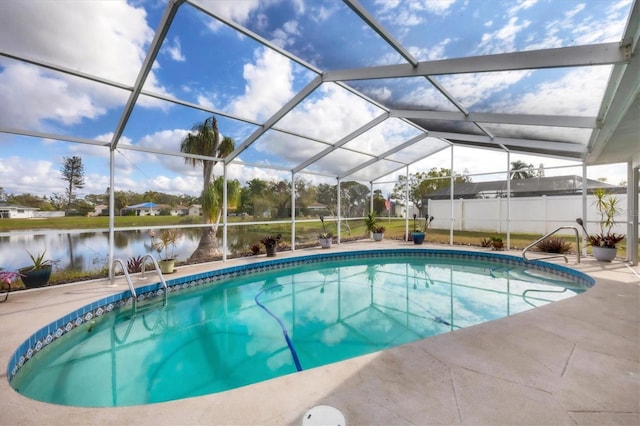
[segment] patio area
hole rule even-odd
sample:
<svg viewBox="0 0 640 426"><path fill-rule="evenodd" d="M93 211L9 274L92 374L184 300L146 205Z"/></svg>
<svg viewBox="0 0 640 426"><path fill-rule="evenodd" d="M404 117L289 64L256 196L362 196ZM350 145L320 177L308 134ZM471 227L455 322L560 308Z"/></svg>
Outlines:
<svg viewBox="0 0 640 426"><path fill-rule="evenodd" d="M640 269L623 262L601 263L589 256L579 265L569 265L594 277L598 282L592 289L578 296L505 318L430 338L388 350L309 370L222 393L152 405L116 408L78 408L41 403L22 397L9 386L4 367L0 387L0 419L2 424L97 424L104 425L141 424L220 424L301 425L304 412L317 405L330 405L343 412L347 425L365 424L404 425L441 424L640 424ZM113 288L104 280L12 293L6 303L0 304L1 334L0 361L5 367L14 350L31 334L44 325L85 304L127 288L123 281ZM332 251L403 247L411 243L387 240L380 243L360 242L333 246ZM176 274L190 275L202 270L255 262L256 258L245 258L228 262L181 268ZM277 253L279 257L322 252L318 247L294 252ZM504 252L518 256L520 252Z"/></svg>

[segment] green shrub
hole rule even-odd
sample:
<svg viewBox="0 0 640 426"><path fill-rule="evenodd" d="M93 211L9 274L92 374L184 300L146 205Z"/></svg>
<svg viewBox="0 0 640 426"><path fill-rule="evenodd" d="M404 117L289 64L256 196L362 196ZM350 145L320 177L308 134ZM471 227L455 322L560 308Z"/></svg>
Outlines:
<svg viewBox="0 0 640 426"><path fill-rule="evenodd" d="M560 238L556 237L551 237L541 241L536 244L536 248L542 252L563 254L570 251L572 247L570 243Z"/></svg>

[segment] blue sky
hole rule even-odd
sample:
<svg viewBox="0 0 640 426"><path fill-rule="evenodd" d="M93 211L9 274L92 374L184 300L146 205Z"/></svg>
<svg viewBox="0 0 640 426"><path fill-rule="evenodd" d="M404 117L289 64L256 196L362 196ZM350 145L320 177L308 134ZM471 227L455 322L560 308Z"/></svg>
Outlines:
<svg viewBox="0 0 640 426"><path fill-rule="evenodd" d="M620 40L631 4L630 0L531 0L501 1L459 0L418 1L364 0L360 3L420 61L616 41ZM201 12L188 3L181 6L145 85L146 91L224 112L242 120L219 116L220 130L240 144L261 124L315 77L314 71L291 60ZM58 0L25 0L0 3L0 51L51 63L127 86L132 86L166 5L166 0ZM390 48L342 2L336 0L202 1L196 4L241 25L302 59L311 68L331 70L403 63L403 58ZM0 56L0 127L79 137L99 141L110 141L130 92ZM438 76L434 78L470 111L596 116L611 68L603 67ZM380 114L381 110L339 86L324 83L276 126L314 139L308 140L270 130L239 158L258 167L231 167L231 178L290 179L290 172L265 166L293 167L327 146L316 141L334 143ZM0 184L7 193L63 194L65 183L58 178L63 156L79 155L83 160L87 177L83 193L103 193L109 185L109 151L103 147L0 133ZM193 125L211 114L141 95L119 144L177 153L180 141ZM116 153L116 189L199 194L201 172L184 165L184 159L120 148ZM455 108L424 79L353 81L349 85L377 102L391 101L399 108L423 107L447 112ZM397 120L390 120L347 145L374 155L415 135L415 129ZM455 148L454 170L473 173L504 170L507 166L506 153ZM554 128L521 129L498 126L490 130L509 136L525 129L546 139L588 142L589 131ZM363 155L333 155L312 170L329 174L355 166ZM589 168L589 176L617 183L626 179L624 166ZM411 167L410 172L451 166L448 148ZM511 159L549 167L569 163L549 158L536 158L512 153ZM444 144L435 140L414 147L413 155L439 150ZM307 175L312 182L335 183L335 178ZM556 174L581 174L579 166ZM393 181L395 174L382 180Z"/></svg>

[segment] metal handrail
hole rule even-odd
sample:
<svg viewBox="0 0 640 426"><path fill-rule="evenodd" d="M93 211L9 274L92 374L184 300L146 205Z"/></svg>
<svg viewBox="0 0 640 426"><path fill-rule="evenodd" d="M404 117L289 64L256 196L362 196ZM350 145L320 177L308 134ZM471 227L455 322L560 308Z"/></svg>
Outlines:
<svg viewBox="0 0 640 426"><path fill-rule="evenodd" d="M561 226L551 232L546 234L523 249L522 256L525 260L530 261L526 256L527 251L528 251L537 244L560 230L566 229L570 229L574 230L576 236L577 258L577 263L580 264L581 258L581 253L579 232L577 227L571 226ZM561 255L550 256L539 258L542 259L548 259L561 257L564 258L565 262L568 263L568 259L567 256L561 254Z"/></svg>
<svg viewBox="0 0 640 426"><path fill-rule="evenodd" d="M115 275L115 266L119 263L129 286L130 291L133 297L133 307L135 312L137 300L137 295L129 274L127 269L124 264L122 260L117 258L113 260L111 267L111 284L114 285Z"/></svg>
<svg viewBox="0 0 640 426"><path fill-rule="evenodd" d="M162 286L164 289L164 306L167 306L168 300L168 288L165 280L162 274L158 264L155 258L150 254L145 254L142 259L143 260L142 265L142 271L141 276L144 277L145 271L145 266L146 264L145 259L147 258L151 259L152 262L161 282Z"/></svg>

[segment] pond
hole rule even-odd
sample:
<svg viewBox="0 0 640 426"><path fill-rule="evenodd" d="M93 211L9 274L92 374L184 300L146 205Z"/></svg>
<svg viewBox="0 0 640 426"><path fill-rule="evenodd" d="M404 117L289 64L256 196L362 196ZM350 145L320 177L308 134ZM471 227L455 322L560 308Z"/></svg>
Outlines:
<svg viewBox="0 0 640 426"><path fill-rule="evenodd" d="M104 268L108 264L109 242L109 232L100 232L63 233L55 234L33 235L19 234L14 236L0 237L0 266L6 270L13 270L31 264L28 252L36 255L46 249L46 257L56 261L55 270L71 270L94 271ZM126 262L129 258L150 253L159 260L160 255L153 246L149 230L115 231L114 244L114 256ZM228 244L230 252L248 252L251 246L264 237L264 231L253 231L244 227L228 227ZM181 229L182 234L175 248L175 255L178 261L185 261L196 248L199 242L201 233L200 228ZM222 229L219 229L218 237L221 244L222 238Z"/></svg>

